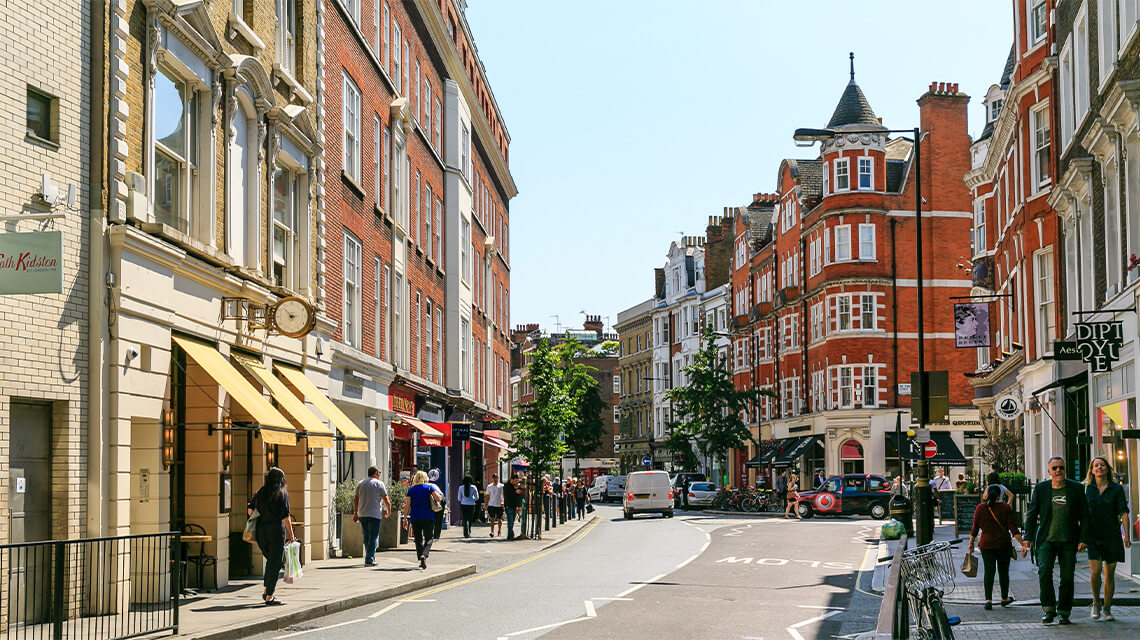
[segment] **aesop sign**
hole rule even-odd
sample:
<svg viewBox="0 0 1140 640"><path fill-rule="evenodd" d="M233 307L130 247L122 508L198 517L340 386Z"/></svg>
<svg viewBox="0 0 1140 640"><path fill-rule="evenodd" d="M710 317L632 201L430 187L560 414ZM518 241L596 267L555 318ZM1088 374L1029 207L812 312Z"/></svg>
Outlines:
<svg viewBox="0 0 1140 640"><path fill-rule="evenodd" d="M1120 358L1120 351L1123 341L1123 323L1118 321L1076 323L1076 342L1082 360L1090 365L1090 371L1096 373L1110 371L1114 362Z"/></svg>

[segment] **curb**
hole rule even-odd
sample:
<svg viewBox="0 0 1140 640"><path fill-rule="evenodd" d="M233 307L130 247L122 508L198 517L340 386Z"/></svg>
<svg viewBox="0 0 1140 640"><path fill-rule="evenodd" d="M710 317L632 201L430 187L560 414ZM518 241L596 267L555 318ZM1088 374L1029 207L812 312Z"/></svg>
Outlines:
<svg viewBox="0 0 1140 640"><path fill-rule="evenodd" d="M376 591L314 605L274 618L231 626L199 635L187 636L179 635L174 637L190 640L233 640L260 633L282 629L296 623L399 596L454 580L475 573L476 567L470 564L458 567L436 575L422 578Z"/></svg>

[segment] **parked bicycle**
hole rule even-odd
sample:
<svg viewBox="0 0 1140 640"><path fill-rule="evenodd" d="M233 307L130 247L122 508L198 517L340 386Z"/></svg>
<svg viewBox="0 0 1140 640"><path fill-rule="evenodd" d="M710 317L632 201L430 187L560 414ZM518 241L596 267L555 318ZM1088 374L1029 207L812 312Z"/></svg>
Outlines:
<svg viewBox="0 0 1140 640"><path fill-rule="evenodd" d="M952 626L956 625L962 620L957 616L948 616L942 598L954 590L956 569L952 554L952 547L961 543L961 538L956 540L935 542L903 552L901 563L900 583L905 590L908 603L910 621L915 629L917 637L923 640L953 640Z"/></svg>

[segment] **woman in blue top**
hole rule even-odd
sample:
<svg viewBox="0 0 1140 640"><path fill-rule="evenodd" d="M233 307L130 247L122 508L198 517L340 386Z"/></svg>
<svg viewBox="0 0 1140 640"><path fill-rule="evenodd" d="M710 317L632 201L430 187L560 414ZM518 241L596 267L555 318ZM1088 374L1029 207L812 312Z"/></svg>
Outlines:
<svg viewBox="0 0 1140 640"><path fill-rule="evenodd" d="M432 543L435 524L435 515L432 505L441 501L443 496L434 486L428 483L428 475L423 471L417 471L413 478L413 486L408 489L403 512L410 524L414 537L417 554L421 568L426 569L428 557Z"/></svg>
<svg viewBox="0 0 1140 640"><path fill-rule="evenodd" d="M471 538L471 529L476 513L476 507L479 497L479 490L473 483L473 479L469 476L465 476L458 490L458 497L461 508L463 528L463 534L465 538Z"/></svg>

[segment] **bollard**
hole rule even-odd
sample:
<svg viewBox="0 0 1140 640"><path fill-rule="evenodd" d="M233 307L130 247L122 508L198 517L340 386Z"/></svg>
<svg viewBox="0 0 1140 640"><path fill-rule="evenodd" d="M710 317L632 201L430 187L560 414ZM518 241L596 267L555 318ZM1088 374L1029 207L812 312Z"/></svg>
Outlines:
<svg viewBox="0 0 1140 640"><path fill-rule="evenodd" d="M545 526L544 530L549 531L550 527L550 497L544 494L542 499L544 518L545 522Z"/></svg>

